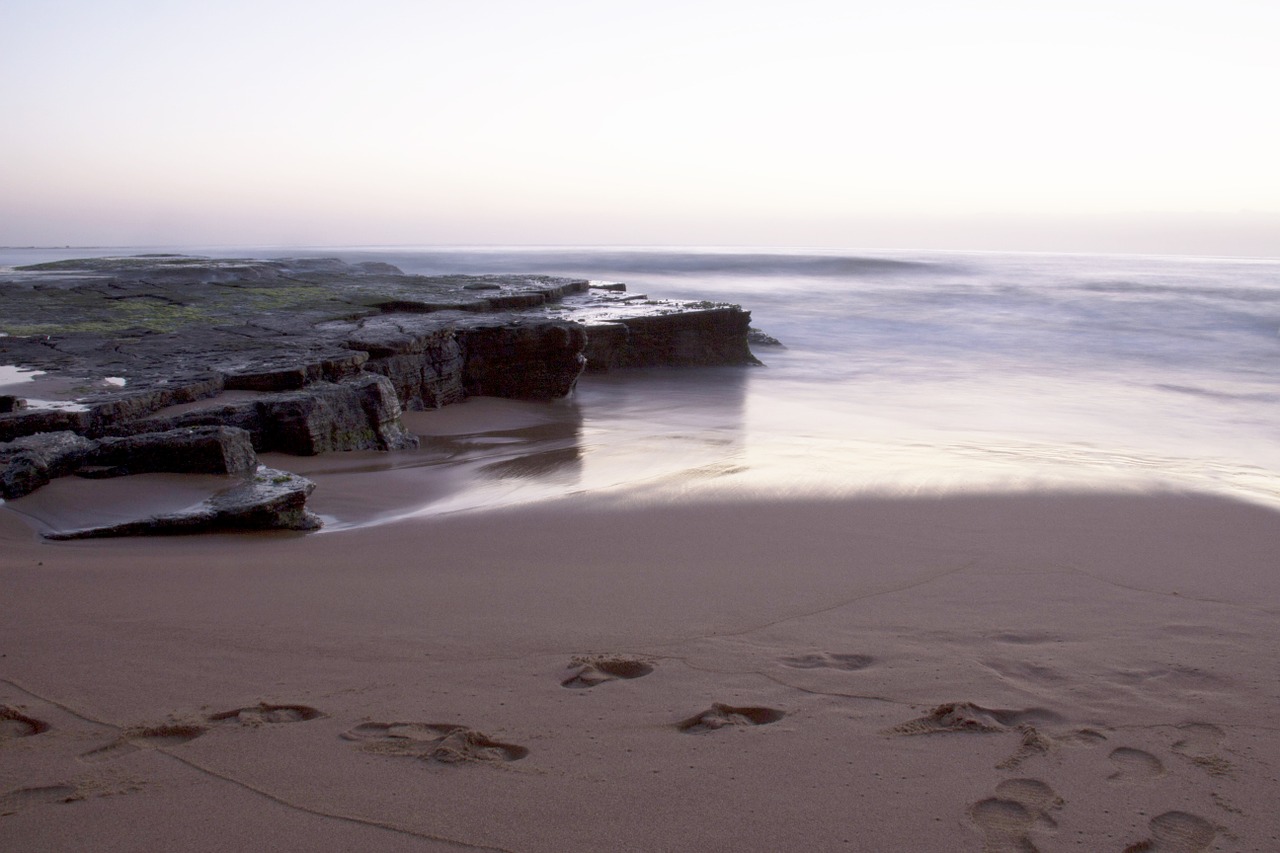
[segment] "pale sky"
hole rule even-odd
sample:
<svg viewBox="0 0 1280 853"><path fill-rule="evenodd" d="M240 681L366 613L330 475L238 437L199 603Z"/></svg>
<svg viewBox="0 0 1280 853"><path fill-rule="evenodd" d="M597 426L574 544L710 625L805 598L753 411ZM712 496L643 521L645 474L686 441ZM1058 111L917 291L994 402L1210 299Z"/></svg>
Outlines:
<svg viewBox="0 0 1280 853"><path fill-rule="evenodd" d="M1143 252L1280 256L1280 3L1275 0L874 0L755 2L748 0L522 0L304 0L0 0L0 245L407 245L411 244L720 245Z"/></svg>

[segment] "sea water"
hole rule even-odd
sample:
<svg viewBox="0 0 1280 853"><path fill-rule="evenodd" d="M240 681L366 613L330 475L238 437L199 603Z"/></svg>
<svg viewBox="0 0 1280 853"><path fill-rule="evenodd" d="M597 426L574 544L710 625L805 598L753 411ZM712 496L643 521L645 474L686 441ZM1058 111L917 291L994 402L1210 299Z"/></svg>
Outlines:
<svg viewBox="0 0 1280 853"><path fill-rule="evenodd" d="M785 348L757 347L761 368L651 371L585 377L575 394L582 418L579 465L562 488L630 487L781 495L1045 488L1202 489L1280 504L1280 261L1121 256L689 249L434 249L349 253L350 260L382 259L418 273L535 271L617 280L649 296L738 302L753 313L753 325L780 340Z"/></svg>
<svg viewBox="0 0 1280 853"><path fill-rule="evenodd" d="M616 281L651 297L735 302L752 312L752 325L780 340L784 347L754 347L763 367L657 369L584 375L570 399L550 404L503 404L492 430L473 430L478 418L442 418L449 411L410 416L411 426L425 436L420 452L361 467L393 467L453 484L416 504L410 484L392 505L330 515L331 526L588 492L660 499L693 494L763 496L942 493L965 490L1064 488L1205 490L1280 505L1280 261L1257 259L764 249L500 248L343 248L319 250L275 247L237 250L178 249L199 254L266 256L329 255L353 262L383 260L412 273L547 273ZM323 504L324 473L314 501ZM22 263L9 252L0 263Z"/></svg>

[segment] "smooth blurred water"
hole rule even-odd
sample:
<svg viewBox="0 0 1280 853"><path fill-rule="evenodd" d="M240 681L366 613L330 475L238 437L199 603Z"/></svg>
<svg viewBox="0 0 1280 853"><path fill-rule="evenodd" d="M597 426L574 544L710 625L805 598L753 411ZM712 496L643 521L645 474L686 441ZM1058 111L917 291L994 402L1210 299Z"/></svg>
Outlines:
<svg viewBox="0 0 1280 853"><path fill-rule="evenodd" d="M636 371L584 376L572 398L559 404L508 404L539 431L429 439L417 457L368 465L471 471L444 498L434 492L424 510L434 512L577 491L662 497L708 491L779 495L1068 487L1205 489L1280 504L1280 261L1106 256L690 249L274 249L192 253L269 256L316 254L389 262L413 273L535 272L624 281L630 290L658 297L734 301L753 311L753 325L780 339L787 348L756 348L766 367ZM431 432L429 412L417 428Z"/></svg>

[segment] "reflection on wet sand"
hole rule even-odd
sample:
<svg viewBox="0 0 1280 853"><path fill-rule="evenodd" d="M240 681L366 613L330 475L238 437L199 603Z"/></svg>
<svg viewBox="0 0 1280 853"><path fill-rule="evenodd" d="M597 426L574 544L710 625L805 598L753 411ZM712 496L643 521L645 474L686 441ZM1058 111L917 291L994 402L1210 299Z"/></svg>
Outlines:
<svg viewBox="0 0 1280 853"><path fill-rule="evenodd" d="M591 377L579 387L578 398L585 411L586 480L592 490L626 486L673 486L744 469L747 440L745 415L750 377L760 369L747 367L626 371Z"/></svg>
<svg viewBox="0 0 1280 853"><path fill-rule="evenodd" d="M571 397L549 403L479 397L435 411L405 413L405 425L421 440L418 450L389 453L347 453L308 458L265 455L264 461L309 477L318 483L310 504L332 531L420 516L518 503L581 492L597 492L635 484L670 486L742 470L743 424L748 368L627 371L584 377Z"/></svg>
<svg viewBox="0 0 1280 853"><path fill-rule="evenodd" d="M479 468L483 474L500 479L534 479L555 477L565 479L576 478L581 468L581 452L578 446L569 447L526 454L517 458L488 464Z"/></svg>
<svg viewBox="0 0 1280 853"><path fill-rule="evenodd" d="M234 477L197 474L147 473L108 479L87 479L71 476L54 479L47 485L21 498L0 502L0 506L22 517L28 524L41 531L68 530L111 525L155 515L172 513L197 505L216 492L229 488L239 481Z"/></svg>
<svg viewBox="0 0 1280 853"><path fill-rule="evenodd" d="M562 481L575 480L580 468L582 418L577 406L562 408L575 416L522 428L486 431L452 435L420 435L420 452L439 455L449 462L457 464L477 462L479 471L487 476L501 478L533 478L555 475Z"/></svg>

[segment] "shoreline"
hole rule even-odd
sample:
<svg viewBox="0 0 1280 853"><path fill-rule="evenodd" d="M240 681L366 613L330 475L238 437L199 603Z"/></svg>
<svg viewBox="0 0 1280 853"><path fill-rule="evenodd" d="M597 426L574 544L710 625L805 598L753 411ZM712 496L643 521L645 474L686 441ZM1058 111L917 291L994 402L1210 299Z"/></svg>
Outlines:
<svg viewBox="0 0 1280 853"><path fill-rule="evenodd" d="M1116 849L1147 841L1181 850L1265 850L1280 833L1272 804L1280 742L1268 716L1277 699L1280 513L1218 496L1044 493L932 497L645 502L630 496L570 498L313 536L268 533L44 544L11 515L0 513L6 624L0 703L51 727L33 736L6 738L0 782L0 840L18 848L67 849L90 832L105 851L156 845L225 850L249 838L277 849L456 849L460 845L502 850L956 849Z"/></svg>

